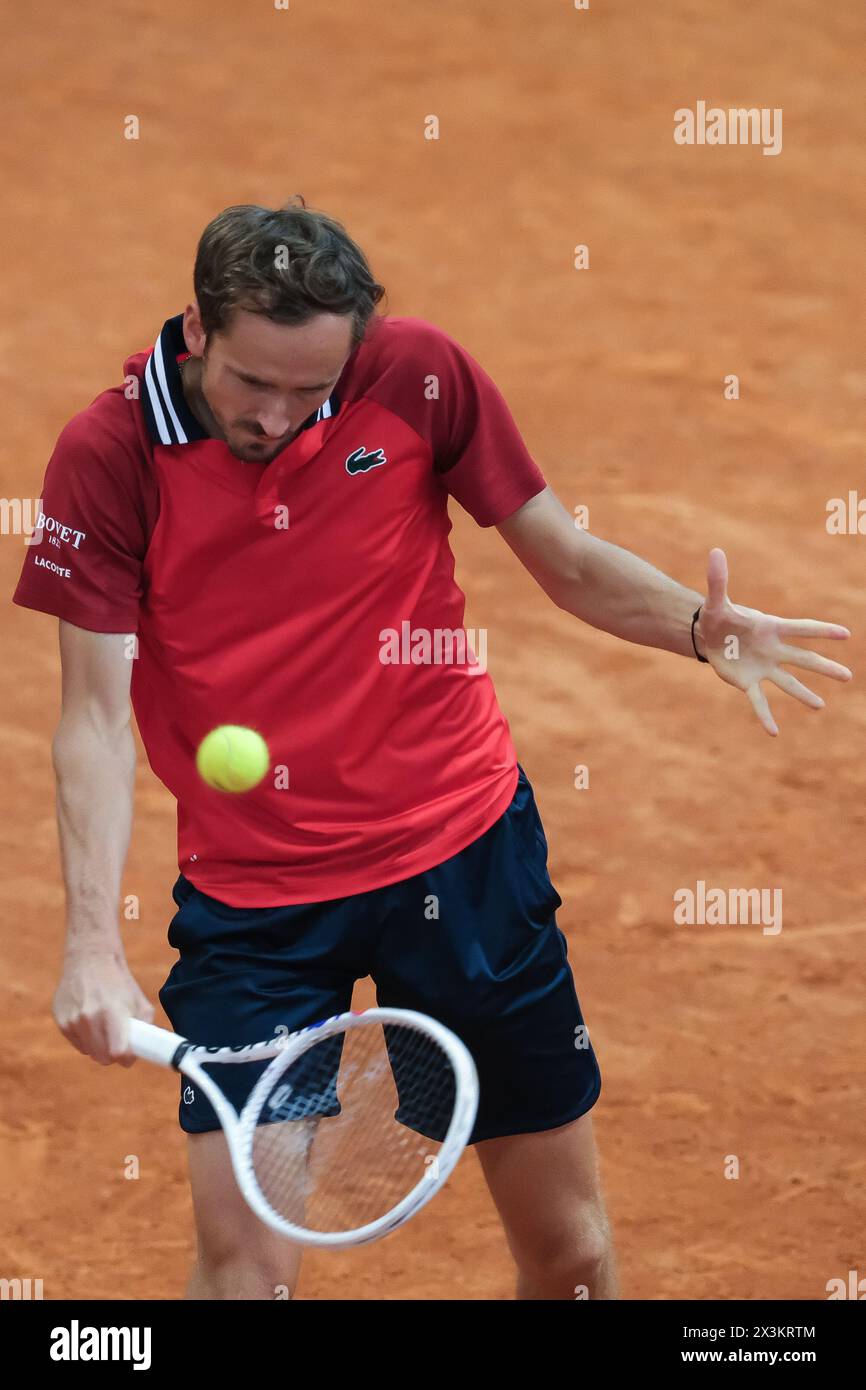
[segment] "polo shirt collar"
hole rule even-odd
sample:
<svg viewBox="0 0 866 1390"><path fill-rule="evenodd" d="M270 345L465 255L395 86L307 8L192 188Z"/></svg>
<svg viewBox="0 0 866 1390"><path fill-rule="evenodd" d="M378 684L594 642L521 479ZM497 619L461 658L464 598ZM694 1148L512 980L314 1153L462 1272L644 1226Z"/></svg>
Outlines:
<svg viewBox="0 0 866 1390"><path fill-rule="evenodd" d="M190 356L183 334L183 315L179 314L167 320L145 364L142 403L148 430L154 443L169 446L185 445L210 438L190 409L184 394L181 379L181 363ZM334 390L328 399L302 423L296 435L338 412L339 406L338 394Z"/></svg>

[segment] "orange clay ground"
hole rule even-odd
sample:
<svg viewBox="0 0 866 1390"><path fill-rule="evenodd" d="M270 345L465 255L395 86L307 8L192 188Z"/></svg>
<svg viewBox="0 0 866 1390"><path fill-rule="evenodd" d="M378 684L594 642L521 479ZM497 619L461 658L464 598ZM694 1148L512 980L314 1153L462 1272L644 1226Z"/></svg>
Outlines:
<svg viewBox="0 0 866 1390"><path fill-rule="evenodd" d="M188 302L193 247L204 222L230 202L278 203L296 191L345 222L389 290L389 311L428 317L463 342L499 383L534 454L566 507L588 506L589 526L700 590L709 546L727 550L734 602L849 624L854 640L823 649L858 670L863 663L864 536L827 535L826 501L866 485L863 227L866 222L860 4L767 0L759 7L704 0L574 10L568 2L293 0L288 12L224 0L58 5L34 0L3 41L5 215L2 494L36 498L49 451L64 421L120 376L122 362ZM617 642L554 610L498 538L456 513L454 540L470 625L487 627L490 669L545 820L577 987L604 1074L595 1122L626 1299L823 1299L828 1278L866 1271L864 1108L864 873L866 686L811 680L829 702L817 715L768 688L782 737L768 739L743 699L698 663ZM193 1246L174 1080L150 1067L100 1069L66 1045L49 1016L61 952L63 897L56 847L50 745L59 705L56 621L6 605L3 617L3 748L0 1276L43 1278L45 1298L178 1298ZM467 1155L443 1194L396 1236L353 1252L308 1257L299 1298L509 1298L513 1271L474 1154ZM142 911L124 930L132 968L153 998L174 958L165 941L175 870L173 804L140 758L134 840L123 883ZM784 109L784 151L772 159L753 147L677 147L673 110L699 102ZM673 926L673 893L696 884L783 890L784 928ZM3 592L12 591L23 555L21 537L0 536ZM723 398L727 374L740 376L740 400ZM590 269L572 268L578 243L589 246ZM573 789L575 765L589 767L589 789ZM140 1157L140 1180L122 1177L129 1154ZM140 139L122 138L128 115L140 117ZM723 1178L726 1155L739 1157L740 1179ZM422 136L428 115L440 120L438 142Z"/></svg>

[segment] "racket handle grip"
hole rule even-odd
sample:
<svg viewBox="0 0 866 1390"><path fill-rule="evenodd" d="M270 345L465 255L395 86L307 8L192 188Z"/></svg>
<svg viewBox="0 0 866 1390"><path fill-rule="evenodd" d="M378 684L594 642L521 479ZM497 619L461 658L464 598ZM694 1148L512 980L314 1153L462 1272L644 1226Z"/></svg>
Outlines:
<svg viewBox="0 0 866 1390"><path fill-rule="evenodd" d="M177 1034L131 1017L128 1022L128 1047L138 1058L169 1068L177 1049L185 1040Z"/></svg>

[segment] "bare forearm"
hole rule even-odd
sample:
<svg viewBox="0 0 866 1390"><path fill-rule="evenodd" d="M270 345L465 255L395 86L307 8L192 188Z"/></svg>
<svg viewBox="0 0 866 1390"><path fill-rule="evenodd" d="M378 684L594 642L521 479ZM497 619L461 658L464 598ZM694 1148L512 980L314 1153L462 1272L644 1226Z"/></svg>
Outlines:
<svg viewBox="0 0 866 1390"><path fill-rule="evenodd" d="M130 839L134 797L135 749L131 726L108 730L80 720L59 725L52 747L57 789L57 815L62 867L66 889L67 953L104 951L107 955L122 955L118 913L121 878Z"/></svg>
<svg viewBox="0 0 866 1390"><path fill-rule="evenodd" d="M578 569L573 577L556 581L551 596L560 607L593 626L625 640L695 658L691 637L691 619L704 598L700 593L685 587L634 554L608 542L584 533L581 539Z"/></svg>
<svg viewBox="0 0 866 1390"><path fill-rule="evenodd" d="M499 526L500 534L555 604L593 626L625 640L694 657L691 636L691 619L702 600L702 595L681 585L632 553L575 527L574 521L548 487Z"/></svg>
<svg viewBox="0 0 866 1390"><path fill-rule="evenodd" d="M823 699L782 667L789 664L842 681L852 678L849 668L792 644L790 638L812 637L845 639L851 635L846 627L810 619L783 619L732 603L727 595L728 567L723 550L713 547L708 556L706 597L676 582L634 554L575 528L572 520L548 486L497 526L501 534L523 565L556 604L591 625L623 639L693 657L696 650L723 681L745 692L765 730L774 736L778 731L760 682L767 680L814 710L823 706ZM700 612L692 643L692 618L698 608Z"/></svg>

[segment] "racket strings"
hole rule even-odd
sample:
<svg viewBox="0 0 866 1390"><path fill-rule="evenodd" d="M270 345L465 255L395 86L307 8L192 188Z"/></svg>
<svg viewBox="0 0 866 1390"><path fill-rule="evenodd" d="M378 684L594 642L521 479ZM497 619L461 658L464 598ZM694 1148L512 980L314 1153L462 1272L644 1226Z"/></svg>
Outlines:
<svg viewBox="0 0 866 1390"><path fill-rule="evenodd" d="M420 1180L438 1178L438 1154L455 1108L456 1080L451 1060L437 1041L410 1026L378 1023L355 1027L318 1042L286 1068L259 1098L252 1147L252 1164L257 1183L272 1208L284 1219L309 1230L333 1232L352 1230L387 1215Z"/></svg>

